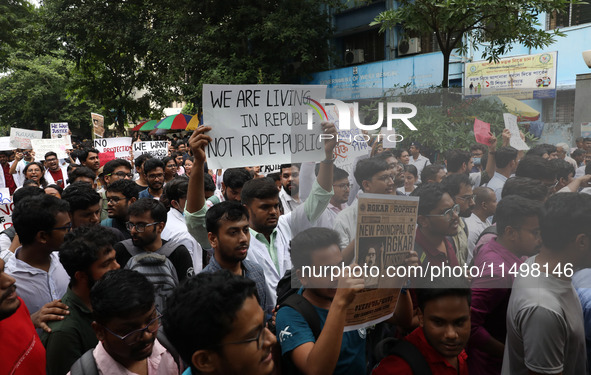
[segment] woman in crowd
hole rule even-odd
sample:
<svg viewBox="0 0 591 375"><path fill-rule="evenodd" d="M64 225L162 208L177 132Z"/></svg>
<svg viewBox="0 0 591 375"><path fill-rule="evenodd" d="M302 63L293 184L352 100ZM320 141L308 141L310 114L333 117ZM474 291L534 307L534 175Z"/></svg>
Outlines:
<svg viewBox="0 0 591 375"><path fill-rule="evenodd" d="M43 165L39 162L31 162L25 167L23 172L26 180L32 180L36 182L39 187L45 188L47 185L44 175L45 171Z"/></svg>

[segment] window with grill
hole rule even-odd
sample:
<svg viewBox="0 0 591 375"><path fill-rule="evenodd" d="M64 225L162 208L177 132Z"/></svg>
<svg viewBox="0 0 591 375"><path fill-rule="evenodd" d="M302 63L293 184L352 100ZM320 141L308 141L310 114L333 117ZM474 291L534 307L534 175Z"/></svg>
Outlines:
<svg viewBox="0 0 591 375"><path fill-rule="evenodd" d="M547 16L546 25L546 30L552 30L558 28L569 27L589 23L591 23L591 4L572 4L572 1L565 10L561 12L553 12Z"/></svg>

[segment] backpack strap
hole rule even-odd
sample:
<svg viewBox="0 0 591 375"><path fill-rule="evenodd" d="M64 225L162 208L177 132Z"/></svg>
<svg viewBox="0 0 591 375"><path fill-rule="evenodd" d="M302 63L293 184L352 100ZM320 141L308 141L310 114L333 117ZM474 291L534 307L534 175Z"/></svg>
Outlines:
<svg viewBox="0 0 591 375"><path fill-rule="evenodd" d="M98 369L93 354L94 347L83 354L80 359L77 360L72 366L70 372L71 375L98 375Z"/></svg>
<svg viewBox="0 0 591 375"><path fill-rule="evenodd" d="M1 232L0 233L0 234L4 234L8 236L11 240L14 240L16 233L14 226L12 226L6 229Z"/></svg>
<svg viewBox="0 0 591 375"><path fill-rule="evenodd" d="M292 308L302 315L308 324L315 338L317 340L322 330L321 325L321 321L319 316L314 306L300 294L296 293L291 295L282 303L280 308L284 306L287 306Z"/></svg>
<svg viewBox="0 0 591 375"><path fill-rule="evenodd" d="M497 229L496 225L491 225L484 229L480 234L476 242L477 243L481 240L484 235L491 234L497 234Z"/></svg>
<svg viewBox="0 0 591 375"><path fill-rule="evenodd" d="M127 239L125 240L120 242L126 249L130 254L132 257L143 252L143 251L134 245L132 239Z"/></svg>
<svg viewBox="0 0 591 375"><path fill-rule="evenodd" d="M376 346L375 352L376 358L382 357L381 359L391 355L399 357L405 361L409 366L413 374L418 375L432 375L431 369L423 355L418 348L411 343L405 340L401 340L390 337L379 342Z"/></svg>
<svg viewBox="0 0 591 375"><path fill-rule="evenodd" d="M165 242L164 242L163 246L158 250L157 249L156 253L163 255L168 258L181 244L173 240L169 240Z"/></svg>

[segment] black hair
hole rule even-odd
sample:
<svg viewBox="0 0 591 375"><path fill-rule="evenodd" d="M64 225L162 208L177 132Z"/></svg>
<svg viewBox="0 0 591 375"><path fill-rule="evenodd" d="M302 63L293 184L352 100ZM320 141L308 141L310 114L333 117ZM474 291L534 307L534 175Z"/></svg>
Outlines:
<svg viewBox="0 0 591 375"><path fill-rule="evenodd" d="M120 167L125 167L131 171L131 165L128 160L122 159L115 159L107 162L103 167L103 173L104 175L108 175L112 174L115 170L116 169Z"/></svg>
<svg viewBox="0 0 591 375"><path fill-rule="evenodd" d="M15 191L12 198L13 202L15 205L20 201L25 198L34 196L39 195L45 194L43 188L42 190L39 186L35 185L36 186L24 186L19 189L15 190Z"/></svg>
<svg viewBox="0 0 591 375"><path fill-rule="evenodd" d="M99 152L97 149L93 148L88 148L90 149L83 149L79 155L79 159L82 163L86 162L87 159L89 155L89 153L96 153L98 156Z"/></svg>
<svg viewBox="0 0 591 375"><path fill-rule="evenodd" d="M104 325L115 318L132 318L150 311L155 306L154 288L151 282L142 274L138 272L126 269L108 271L94 286L91 290L90 295L90 299L93 312L93 316L97 323Z"/></svg>
<svg viewBox="0 0 591 375"><path fill-rule="evenodd" d="M234 222L246 217L247 221L249 217L248 211L244 205L234 201L225 201L214 205L206 212L206 231L217 235L220 227L220 220Z"/></svg>
<svg viewBox="0 0 591 375"><path fill-rule="evenodd" d="M49 188L53 188L54 189L59 193L60 196L60 198L63 193L63 188L61 186L54 184L50 184L45 187L45 189Z"/></svg>
<svg viewBox="0 0 591 375"><path fill-rule="evenodd" d="M264 178L259 178L250 180L245 183L241 192L241 203L248 206L251 203L253 199L265 199L274 198L278 197L279 193L274 181L271 179L266 177Z"/></svg>
<svg viewBox="0 0 591 375"><path fill-rule="evenodd" d="M498 148L495 154L495 162L497 168L504 168L508 166L510 162L515 160L518 156L518 150L510 146L505 147Z"/></svg>
<svg viewBox="0 0 591 375"><path fill-rule="evenodd" d="M337 245L340 249L340 237L338 233L332 229L321 227L312 227L299 233L291 240L290 245L291 261L296 269L300 269L304 266L312 266L311 262L312 254L317 250L326 248L332 245Z"/></svg>
<svg viewBox="0 0 591 375"><path fill-rule="evenodd" d="M419 197L418 215L427 215L436 208L445 193L446 193L440 183L429 183L420 185L409 195Z"/></svg>
<svg viewBox="0 0 591 375"><path fill-rule="evenodd" d="M200 273L193 277L189 278L167 298L167 308L164 313L163 320L164 333L179 353L184 362L191 364L193 353L199 350L213 350L218 349L223 340L232 330L237 313L241 310L247 298L255 297L258 302L258 297L255 283L251 279L235 275L226 270L222 270L214 273Z"/></svg>
<svg viewBox="0 0 591 375"><path fill-rule="evenodd" d="M231 168L225 170L223 174L223 183L226 188L237 189L243 188L244 184L248 181L252 180L253 178L249 171L244 168Z"/></svg>
<svg viewBox="0 0 591 375"><path fill-rule="evenodd" d="M335 182L344 179L348 179L349 175L347 171L338 167L334 166L333 173L333 182Z"/></svg>
<svg viewBox="0 0 591 375"><path fill-rule="evenodd" d="M441 182L441 186L445 192L447 192L455 201L454 197L459 194L461 189L461 185L463 185L471 187L471 183L468 174L455 174L447 175Z"/></svg>
<svg viewBox="0 0 591 375"><path fill-rule="evenodd" d="M44 188L44 187L34 180L32 179L25 179L25 180L22 185L22 187L37 187Z"/></svg>
<svg viewBox="0 0 591 375"><path fill-rule="evenodd" d="M161 167L164 173L165 168L165 165L162 160L155 158L149 158L144 162L143 167L143 173L146 175L151 171L156 169Z"/></svg>
<svg viewBox="0 0 591 375"><path fill-rule="evenodd" d="M87 167L81 166L79 166L75 168L75 169L68 173L68 183L72 184L73 183L79 178L84 177L92 179L94 181L96 177L96 174L92 170Z"/></svg>
<svg viewBox="0 0 591 375"><path fill-rule="evenodd" d="M176 162L175 162L173 157L169 156L167 156L162 159L162 163L163 163L165 167L170 161L173 161L175 164L176 167Z"/></svg>
<svg viewBox="0 0 591 375"><path fill-rule="evenodd" d="M67 201L70 206L70 212L74 213L76 211L80 210L84 210L90 207L99 203L101 198L99 194L87 183L79 181L70 185L65 189L63 194L62 199Z"/></svg>
<svg viewBox="0 0 591 375"><path fill-rule="evenodd" d="M497 224L497 233L501 236L504 234L506 227L510 226L514 228L521 226L526 219L533 216L540 218L542 211L542 203L539 201L529 199L516 195L511 195L500 200L495 213L495 217Z"/></svg>
<svg viewBox="0 0 591 375"><path fill-rule="evenodd" d="M527 152L526 156L536 156L543 157L544 154L549 154L547 149L544 144L540 144L533 147Z"/></svg>
<svg viewBox="0 0 591 375"><path fill-rule="evenodd" d="M407 172L411 174L416 178L418 178L418 172L417 167L411 164L406 164L408 165L404 165L404 171Z"/></svg>
<svg viewBox="0 0 591 375"><path fill-rule="evenodd" d="M560 251L575 240L576 236L580 234L585 234L591 237L591 230L589 224L591 221L591 195L578 193L562 193L551 196L544 205L544 212L540 222L541 235L544 245L549 249L555 251Z"/></svg>
<svg viewBox="0 0 591 375"><path fill-rule="evenodd" d="M152 218L155 222L160 222L167 223L167 210L163 203L162 203L157 200L149 198L140 198L130 205L128 211L128 216L140 216L149 211Z"/></svg>
<svg viewBox="0 0 591 375"><path fill-rule="evenodd" d="M521 177L528 177L533 178L539 180L554 180L556 177L556 172L549 161L539 156L530 156L528 155L521 159L516 170L515 175Z"/></svg>
<svg viewBox="0 0 591 375"><path fill-rule="evenodd" d="M72 163L71 163L67 165L67 167L66 171L68 175L68 177L70 173L77 168L80 168L81 166L80 164Z"/></svg>
<svg viewBox="0 0 591 375"><path fill-rule="evenodd" d="M488 150L486 146L482 144L473 144L470 148L470 152L472 152L478 150L482 151L484 156L485 155L488 153Z"/></svg>
<svg viewBox="0 0 591 375"><path fill-rule="evenodd" d="M585 151L582 150L577 148L577 149L574 150L571 154L571 158L574 158L585 154Z"/></svg>
<svg viewBox="0 0 591 375"><path fill-rule="evenodd" d="M471 154L468 151L456 149L448 151L446 155L447 167L448 172L453 173L458 172L464 163L468 165L471 158Z"/></svg>
<svg viewBox="0 0 591 375"><path fill-rule="evenodd" d="M150 154L146 153L139 156L134 160L134 164L136 168L136 169L140 169L143 165L146 160L153 158L154 157Z"/></svg>
<svg viewBox="0 0 591 375"><path fill-rule="evenodd" d="M185 176L178 176L178 177L169 182L164 186L163 190L163 194L161 198L161 202L168 208L170 209L172 200L176 200L177 202L181 199L187 197L188 186L189 184L189 179Z"/></svg>
<svg viewBox="0 0 591 375"><path fill-rule="evenodd" d="M430 180L435 180L437 175L440 171L444 169L443 165L437 164L431 164L426 166L425 166L421 172L421 181L422 183L426 183Z"/></svg>
<svg viewBox="0 0 591 375"><path fill-rule="evenodd" d="M44 188L47 184L47 182L44 175L45 171L45 167L44 166L41 162L34 161L29 163L28 163L23 170L23 176L26 176L27 171L31 166L35 165L39 167L40 169L41 176L39 181L41 186Z"/></svg>
<svg viewBox="0 0 591 375"><path fill-rule="evenodd" d="M575 173L575 168L569 163L562 159L554 159L549 161L553 169L555 170L557 179L562 179L560 178L568 179L568 175L572 173L573 177Z"/></svg>
<svg viewBox="0 0 591 375"><path fill-rule="evenodd" d="M79 227L66 234L59 251L60 262L70 277L70 286L76 285L75 273L79 271L85 272L89 270L93 263L97 261L99 257L111 251L116 240L113 234L105 227L97 225Z"/></svg>
<svg viewBox="0 0 591 375"><path fill-rule="evenodd" d="M369 158L360 160L357 164L355 168L354 175L355 179L359 186L363 189L363 181L370 181L374 175L381 172L389 169L388 163L382 158L372 157L374 158Z"/></svg>
<svg viewBox="0 0 591 375"><path fill-rule="evenodd" d="M122 193L126 199L137 198L139 197L139 193L137 188L137 184L133 181L125 179L120 179L110 184L106 189L107 192L115 192Z"/></svg>
<svg viewBox="0 0 591 375"><path fill-rule="evenodd" d="M35 242L35 238L38 232L51 231L54 227L56 223L55 216L61 212L66 214L69 210L68 202L57 198L55 196L44 194L39 194L21 200L15 205L12 217L15 230L19 237L20 241L23 245L28 245Z"/></svg>
<svg viewBox="0 0 591 375"><path fill-rule="evenodd" d="M266 177L271 179L276 182L279 181L280 181L281 177L280 172L275 172L273 173L269 173Z"/></svg>
<svg viewBox="0 0 591 375"><path fill-rule="evenodd" d="M216 186L211 175L209 175L209 173L204 172L204 191L209 192L215 192L216 188Z"/></svg>
<svg viewBox="0 0 591 375"><path fill-rule="evenodd" d="M188 161L194 162L194 157L192 156L187 156L189 157L184 158L183 165L183 167L187 160Z"/></svg>
<svg viewBox="0 0 591 375"><path fill-rule="evenodd" d="M454 296L459 297L466 298L469 307L471 304L471 290L469 285L464 278L448 277L438 277L440 278L435 278L431 281L425 282L420 287L416 289L418 306L424 313L426 304L431 301L444 297Z"/></svg>
<svg viewBox="0 0 591 375"><path fill-rule="evenodd" d="M518 195L522 197L542 202L548 197L548 188L539 181L528 177L510 177L505 183L502 190L501 197L504 198L511 195Z"/></svg>
<svg viewBox="0 0 591 375"><path fill-rule="evenodd" d="M57 159L57 154L55 153L56 152L51 151L47 152L44 156L44 160L48 160L46 159L51 156L55 156Z"/></svg>

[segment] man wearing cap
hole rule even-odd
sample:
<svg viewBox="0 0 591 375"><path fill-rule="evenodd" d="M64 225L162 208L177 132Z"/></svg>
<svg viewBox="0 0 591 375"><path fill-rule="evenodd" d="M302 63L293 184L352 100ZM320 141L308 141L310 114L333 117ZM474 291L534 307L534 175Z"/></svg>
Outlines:
<svg viewBox="0 0 591 375"><path fill-rule="evenodd" d="M420 176L422 171L424 167L431 164L430 160L426 157L420 154L421 148L422 146L417 142L412 142L409 150L412 157L409 160L409 165L413 165L417 168L418 176Z"/></svg>

